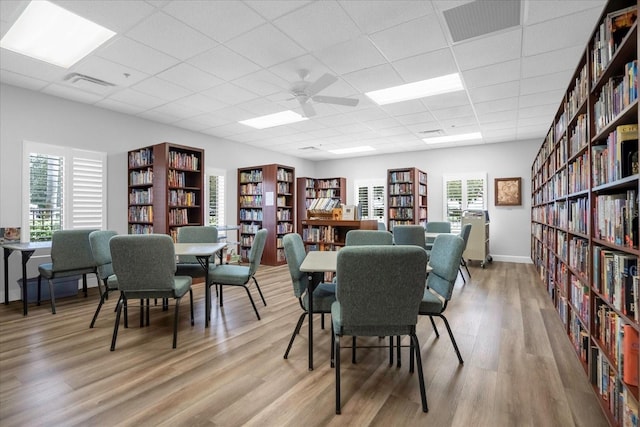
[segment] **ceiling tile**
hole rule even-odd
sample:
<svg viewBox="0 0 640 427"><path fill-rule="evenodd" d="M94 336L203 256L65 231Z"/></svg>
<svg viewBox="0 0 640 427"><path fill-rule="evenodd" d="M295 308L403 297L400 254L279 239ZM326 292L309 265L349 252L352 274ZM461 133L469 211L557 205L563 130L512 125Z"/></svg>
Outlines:
<svg viewBox="0 0 640 427"><path fill-rule="evenodd" d="M250 58L254 62L266 68L302 55L306 53L306 51L271 24L265 24L229 41L226 46L245 57Z"/></svg>
<svg viewBox="0 0 640 427"><path fill-rule="evenodd" d="M224 83L226 84L219 85L201 92L202 94L230 105L238 104L255 98L258 96L252 92L243 89L230 83Z"/></svg>
<svg viewBox="0 0 640 427"><path fill-rule="evenodd" d="M212 113L228 106L229 105L218 100L213 99L204 95L200 93L197 93L187 96L176 101L178 104L208 112Z"/></svg>
<svg viewBox="0 0 640 427"><path fill-rule="evenodd" d="M135 115L144 111L146 108L135 106L122 102L116 100L111 98L107 98L101 100L94 104L95 106L108 109L122 113L126 114Z"/></svg>
<svg viewBox="0 0 640 427"><path fill-rule="evenodd" d="M385 59L367 37L358 37L358 38L315 52L314 55L324 62L333 70L340 74L347 73L387 63Z"/></svg>
<svg viewBox="0 0 640 427"><path fill-rule="evenodd" d="M480 116L487 113L492 113L500 111L516 111L518 107L518 97L510 97L512 98L507 98L483 102L481 102L474 104L475 109L476 113Z"/></svg>
<svg viewBox="0 0 640 427"><path fill-rule="evenodd" d="M341 0L340 4L352 18L364 33L368 34L389 28L416 18L433 13L433 9L430 2L410 0L409 1L399 0L359 1L345 0Z"/></svg>
<svg viewBox="0 0 640 427"><path fill-rule="evenodd" d="M103 96L59 84L51 84L42 90L42 92L55 96L68 99L79 102L92 104L98 101L103 98Z"/></svg>
<svg viewBox="0 0 640 427"><path fill-rule="evenodd" d="M435 15L427 15L382 31L375 33L370 36L372 41L382 52L388 60L392 61L436 50L447 46L447 42L439 22Z"/></svg>
<svg viewBox="0 0 640 427"><path fill-rule="evenodd" d="M391 65L386 64L345 74L343 77L349 84L363 93L375 90L387 88L405 83Z"/></svg>
<svg viewBox="0 0 640 427"><path fill-rule="evenodd" d="M55 3L68 10L117 33L122 34L139 22L153 13L156 9L149 4L143 1L131 1L127 2L123 1L101 0L82 1L74 0L56 0Z"/></svg>
<svg viewBox="0 0 640 427"><path fill-rule="evenodd" d="M542 105L555 105L557 110L557 108L563 100L564 90L554 90L552 91L539 92L534 94L524 95L520 96L519 101L519 106L521 109L533 106Z"/></svg>
<svg viewBox="0 0 640 427"><path fill-rule="evenodd" d="M242 2L235 0L197 1L190 0L189 7L184 7L183 1L173 1L162 10L218 42L225 42L265 22L263 18Z"/></svg>
<svg viewBox="0 0 640 427"><path fill-rule="evenodd" d="M215 46L216 42L178 20L162 12L156 12L126 33L127 36L144 44L176 58L184 60L192 57Z"/></svg>
<svg viewBox="0 0 640 427"><path fill-rule="evenodd" d="M606 0L565 0L561 1L553 0L537 0L527 2L527 6L525 10L525 15L523 21L524 25L530 25L557 18L561 16L572 15L587 9L593 9L597 12L596 16L600 14L604 5L606 4Z"/></svg>
<svg viewBox="0 0 640 427"><path fill-rule="evenodd" d="M392 62L392 65L397 71L403 79L405 83L410 83L449 74L456 73L459 71L453 55L449 47L431 52L399 60Z"/></svg>
<svg viewBox="0 0 640 427"><path fill-rule="evenodd" d="M517 96L519 93L521 82L514 80L514 81L493 85L474 88L470 88L468 92L473 103L478 103L485 102Z"/></svg>
<svg viewBox="0 0 640 427"><path fill-rule="evenodd" d="M0 69L0 81L7 84L25 88L31 90L38 91L43 88L49 84L49 82L33 78L9 71Z"/></svg>
<svg viewBox="0 0 640 427"><path fill-rule="evenodd" d="M98 56L152 75L167 69L179 62L179 60L133 40L125 37L120 37L100 48L95 54Z"/></svg>
<svg viewBox="0 0 640 427"><path fill-rule="evenodd" d="M520 94L523 95L536 93L542 90L546 91L549 90L555 90L559 89L566 90L570 83L567 77L568 73L566 72L562 72L522 79L520 83Z"/></svg>
<svg viewBox="0 0 640 427"><path fill-rule="evenodd" d="M149 109L162 105L166 103L166 101L160 98L142 93L131 89L125 89L115 93L108 98L142 108Z"/></svg>
<svg viewBox="0 0 640 427"><path fill-rule="evenodd" d="M149 111L152 112L156 112L169 115L182 119L190 118L199 115L203 113L203 111L175 103L171 103L162 105Z"/></svg>
<svg viewBox="0 0 640 427"><path fill-rule="evenodd" d="M518 27L516 28L485 37L472 39L471 41L463 42L455 44L452 48L458 64L461 70L467 70L512 60L520 58L521 54L522 38L522 29ZM481 51L483 54L476 54Z"/></svg>
<svg viewBox="0 0 640 427"><path fill-rule="evenodd" d="M225 46L220 45L208 51L190 59L186 62L204 71L226 80L233 80L256 71L261 68L258 65L233 51Z"/></svg>
<svg viewBox="0 0 640 427"><path fill-rule="evenodd" d="M571 75L575 69L581 55L585 51L574 48L566 48L532 56L526 56L522 58L522 78L526 78L555 73L561 71L568 71L567 82Z"/></svg>
<svg viewBox="0 0 640 427"><path fill-rule="evenodd" d="M517 119L518 110L514 109L501 111L477 113L482 129L487 128L491 129L496 128L502 129L506 127L515 127L515 122Z"/></svg>
<svg viewBox="0 0 640 427"><path fill-rule="evenodd" d="M290 37L298 42L301 46L310 51L316 51L356 37L359 33L358 29L350 18L338 4L332 0L313 2L275 20L274 23Z"/></svg>
<svg viewBox="0 0 640 427"><path fill-rule="evenodd" d="M521 59L510 61L502 63L465 71L463 73L463 78L467 88L471 88L494 85L508 82L518 80L520 77Z"/></svg>
<svg viewBox="0 0 640 427"><path fill-rule="evenodd" d="M234 80L232 81L235 85L260 95L264 96L276 93L288 93L290 83L271 72L267 70L260 70Z"/></svg>
<svg viewBox="0 0 640 427"><path fill-rule="evenodd" d="M431 113L427 111L422 112L409 114L400 115L396 115L394 118L395 122L404 125L409 125L419 123L431 122L436 121L434 117Z"/></svg>
<svg viewBox="0 0 640 427"><path fill-rule="evenodd" d="M137 70L96 56L91 56L82 60L76 65L69 69L69 73L75 72L99 79L114 84L119 87L128 87L133 85L148 77L147 74Z"/></svg>
<svg viewBox="0 0 640 427"><path fill-rule="evenodd" d="M432 96L421 99L422 103L428 107L432 111L448 108L462 106L469 106L469 100L466 91L457 91L451 93Z"/></svg>
<svg viewBox="0 0 640 427"><path fill-rule="evenodd" d="M288 0L271 0L267 1L261 0L248 0L244 2L255 10L266 19L271 20L279 17L303 6L311 2L311 0L298 0L294 1Z"/></svg>
<svg viewBox="0 0 640 427"><path fill-rule="evenodd" d="M163 99L167 101L172 101L192 94L192 92L185 88L155 77L151 77L131 87L137 91Z"/></svg>
<svg viewBox="0 0 640 427"><path fill-rule="evenodd" d="M63 68L41 61L4 49L0 49L0 69L9 71L29 77L52 82L59 81L67 74L67 70Z"/></svg>
<svg viewBox="0 0 640 427"><path fill-rule="evenodd" d="M195 92L207 89L222 83L224 82L222 79L205 72L187 63L181 63L156 75L158 77L176 84Z"/></svg>

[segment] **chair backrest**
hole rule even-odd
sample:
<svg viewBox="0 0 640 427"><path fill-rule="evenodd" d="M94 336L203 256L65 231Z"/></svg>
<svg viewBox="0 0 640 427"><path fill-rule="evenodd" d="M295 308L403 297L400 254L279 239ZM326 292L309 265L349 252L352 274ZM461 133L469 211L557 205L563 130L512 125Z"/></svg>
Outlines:
<svg viewBox="0 0 640 427"><path fill-rule="evenodd" d="M467 244L471 230L472 226L472 224L463 224L459 235L463 240L465 244L465 249Z"/></svg>
<svg viewBox="0 0 640 427"><path fill-rule="evenodd" d="M99 278L105 280L110 276L114 274L112 264L112 260L109 242L111 238L118 234L114 231L110 230L97 230L89 233L89 239L91 250L96 266Z"/></svg>
<svg viewBox="0 0 640 427"><path fill-rule="evenodd" d="M451 233L451 223L443 221L440 222L434 221L426 223L425 230L426 232L443 233ZM433 238L426 239L428 244L432 244L435 239Z"/></svg>
<svg viewBox="0 0 640 427"><path fill-rule="evenodd" d="M173 242L170 236L162 234L150 234L148 235L118 235L110 238L110 247L114 272L118 279L118 288L123 291L165 291L173 288L176 269L175 252Z"/></svg>
<svg viewBox="0 0 640 427"><path fill-rule="evenodd" d="M51 249L52 269L54 272L85 269L97 266L92 253L89 238L89 234L95 230L91 229L89 230L61 230L57 231L52 234L52 245Z"/></svg>
<svg viewBox="0 0 640 427"><path fill-rule="evenodd" d="M394 243L397 245L411 245L418 246L424 249L425 247L425 228L421 225L396 225L393 229L393 233Z"/></svg>
<svg viewBox="0 0 640 427"><path fill-rule="evenodd" d="M346 234L345 241L345 245L350 246L373 245L393 245L393 237L391 233L387 231L371 230L361 230L349 230Z"/></svg>
<svg viewBox="0 0 640 427"><path fill-rule="evenodd" d="M337 274L339 278L336 297L340 301L342 333L351 334L356 331L361 335L398 335L408 333L407 326L416 326L418 311L424 290L427 256L423 249L411 246L359 246L345 247L337 253Z"/></svg>
<svg viewBox="0 0 640 427"><path fill-rule="evenodd" d="M427 278L427 287L435 291L448 301L451 298L460 265L461 259L465 244L461 237L454 235L440 235L436 237L430 255L429 264L432 269Z"/></svg>
<svg viewBox="0 0 640 427"><path fill-rule="evenodd" d="M218 242L218 231L216 227L210 226L183 226L178 229L177 237L176 241L180 243L214 243ZM198 263L196 256L179 256L177 260L181 263Z"/></svg>
<svg viewBox="0 0 640 427"><path fill-rule="evenodd" d="M293 286L294 293L297 298L300 298L304 293L307 288L308 282L308 274L300 271L300 267L306 256L306 253L303 241L300 235L296 233L288 233L283 238L283 243L285 255L291 278Z"/></svg>
<svg viewBox="0 0 640 427"><path fill-rule="evenodd" d="M265 245L268 232L266 228L261 228L256 234L250 251L249 258L249 276L253 276L257 270L260 264Z"/></svg>
<svg viewBox="0 0 640 427"><path fill-rule="evenodd" d="M381 231L386 231L386 226L384 222L378 221L377 225L377 229Z"/></svg>

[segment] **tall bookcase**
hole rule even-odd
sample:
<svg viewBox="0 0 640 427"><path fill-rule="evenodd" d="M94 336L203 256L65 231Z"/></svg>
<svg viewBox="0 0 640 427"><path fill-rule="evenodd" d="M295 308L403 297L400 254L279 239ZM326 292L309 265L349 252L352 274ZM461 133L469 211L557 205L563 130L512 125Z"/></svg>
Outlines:
<svg viewBox="0 0 640 427"><path fill-rule="evenodd" d="M414 167L409 168L395 169L389 169L387 172L387 190L388 196L387 211L388 217L387 229L391 231L395 225L418 224L425 226L427 221L427 174L424 172Z"/></svg>
<svg viewBox="0 0 640 427"><path fill-rule="evenodd" d="M295 169L291 167L275 164L242 168L238 168L238 215L240 250L241 258L246 262L256 232L261 228L265 228L269 231L261 262L266 265L280 265L286 263L282 241L283 235L294 231L295 206L294 184L295 180Z"/></svg>
<svg viewBox="0 0 640 427"><path fill-rule="evenodd" d="M346 178L320 178L298 177L296 181L297 215L297 231L301 233L303 220L307 219L306 214L311 203L314 199L321 198L329 198L337 200L342 204L346 204Z"/></svg>
<svg viewBox="0 0 640 427"><path fill-rule="evenodd" d="M570 84L532 166L532 225L531 256L542 283L550 296L604 411L612 425L627 425L633 416L638 414L638 335L640 331L637 268L639 255L638 199L640 180L638 169L638 129L637 68L638 36L636 18L629 19L629 13L637 14L638 6L635 1L608 1L578 65Z"/></svg>
<svg viewBox="0 0 640 427"><path fill-rule="evenodd" d="M170 234L175 241L178 228L185 225L204 225L204 176L203 172L204 158L204 150L165 142L128 152L128 234L148 234L155 233Z"/></svg>

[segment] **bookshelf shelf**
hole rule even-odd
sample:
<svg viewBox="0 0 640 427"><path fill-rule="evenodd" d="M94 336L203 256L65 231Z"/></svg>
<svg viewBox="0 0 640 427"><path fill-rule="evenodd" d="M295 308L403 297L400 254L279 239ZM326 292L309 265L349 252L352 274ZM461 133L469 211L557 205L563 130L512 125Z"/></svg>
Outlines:
<svg viewBox="0 0 640 427"><path fill-rule="evenodd" d="M204 176L202 169L204 162L204 150L165 142L159 144L134 150L128 152L129 193L128 216L128 234L143 234L158 233L169 234L176 241L178 227L186 225L204 225L204 208L201 204L204 188ZM174 205L179 201L184 203Z"/></svg>
<svg viewBox="0 0 640 427"><path fill-rule="evenodd" d="M424 172L414 167L409 168L391 169L387 170L387 229L391 231L395 225L414 224L418 224L426 226L427 220L427 174Z"/></svg>
<svg viewBox="0 0 640 427"><path fill-rule="evenodd" d="M603 409L613 426L627 425L630 419L638 416L638 399L637 374L640 369L637 350L640 330L637 267L639 255L638 196L640 192L640 176L637 169L638 137L637 58L637 5L635 1L611 0L607 4L580 60L570 84L532 166L531 256L543 286L552 300ZM622 23L634 21L629 27Z"/></svg>

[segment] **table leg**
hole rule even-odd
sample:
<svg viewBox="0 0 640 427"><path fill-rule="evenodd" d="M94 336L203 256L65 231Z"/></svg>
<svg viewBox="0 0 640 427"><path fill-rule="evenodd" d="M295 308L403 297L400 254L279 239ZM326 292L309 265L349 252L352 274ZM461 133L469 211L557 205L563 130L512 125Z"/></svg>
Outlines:
<svg viewBox="0 0 640 427"><path fill-rule="evenodd" d="M4 303L6 306L9 302L8 291L8 261L9 257L13 251L7 248L4 248Z"/></svg>
<svg viewBox="0 0 640 427"><path fill-rule="evenodd" d="M210 261L210 257L207 255L205 263L205 295L206 299L205 310L205 328L209 326L210 322L211 308L211 290L208 281L208 274Z"/></svg>
<svg viewBox="0 0 640 427"><path fill-rule="evenodd" d="M27 263L30 258L35 251L36 250L31 250L27 251L22 251L22 272L23 284L22 288L23 308L23 315L27 317L28 307L28 284L27 273L26 269ZM53 295L50 296L53 298Z"/></svg>
<svg viewBox="0 0 640 427"><path fill-rule="evenodd" d="M308 301L308 361L309 365L308 370L311 371L313 370L313 313L313 303L314 277L313 273L310 273L308 283L307 289Z"/></svg>

